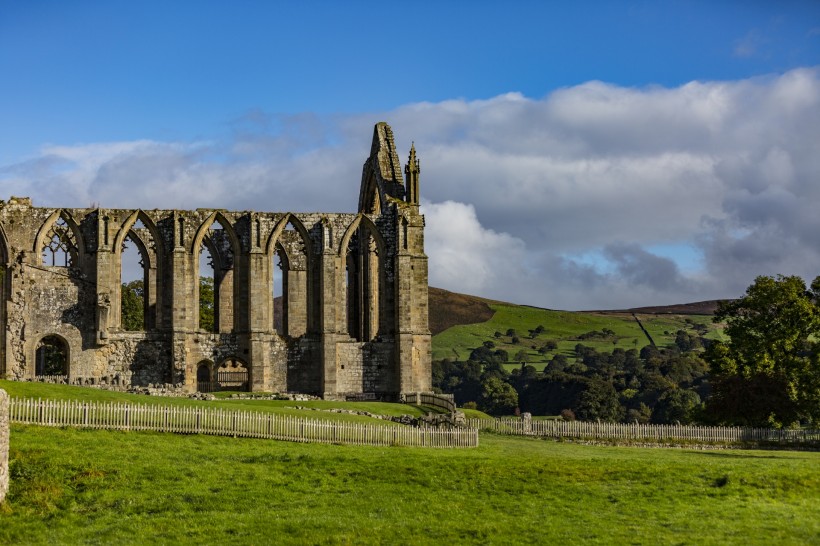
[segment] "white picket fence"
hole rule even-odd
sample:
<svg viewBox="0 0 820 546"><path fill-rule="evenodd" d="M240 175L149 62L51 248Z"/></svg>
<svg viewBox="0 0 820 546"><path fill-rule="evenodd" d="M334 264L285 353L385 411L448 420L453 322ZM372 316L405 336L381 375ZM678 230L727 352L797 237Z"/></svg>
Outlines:
<svg viewBox="0 0 820 546"><path fill-rule="evenodd" d="M12 398L10 402L10 422L15 423L54 426L68 426L113 430L173 432L183 434L204 434L239 437L260 438L300 442L385 446L405 446L451 448L478 447L478 429L441 429L347 423L295 417L262 412L228 410L221 408L163 406L159 405Z"/></svg>
<svg viewBox="0 0 820 546"><path fill-rule="evenodd" d="M658 443L677 441L712 444L751 443L774 443L794 445L820 445L820 430L788 429L776 429L739 427L673 425L569 421L559 420L532 420L512 418L498 418L494 419L467 419L468 427L504 434L560 438L638 441Z"/></svg>

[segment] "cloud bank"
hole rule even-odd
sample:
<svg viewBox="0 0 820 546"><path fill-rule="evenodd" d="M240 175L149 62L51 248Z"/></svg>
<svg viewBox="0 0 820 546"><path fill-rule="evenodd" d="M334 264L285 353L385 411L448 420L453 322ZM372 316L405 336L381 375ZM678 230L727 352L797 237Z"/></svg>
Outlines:
<svg viewBox="0 0 820 546"><path fill-rule="evenodd" d="M431 284L488 297L554 308L577 309L627 307L739 296L756 275L781 273L813 278L820 272L820 67L746 80L689 83L678 88L625 88L596 81L558 90L538 99L511 93L484 100L409 104L392 111L338 116L275 116L257 110L234 122L230 134L204 142L165 142L145 141L45 146L36 156L0 168L3 193L30 196L41 206L169 207L286 210L355 210L362 163L367 155L374 122L389 121L405 154L414 139L421 160Z"/></svg>

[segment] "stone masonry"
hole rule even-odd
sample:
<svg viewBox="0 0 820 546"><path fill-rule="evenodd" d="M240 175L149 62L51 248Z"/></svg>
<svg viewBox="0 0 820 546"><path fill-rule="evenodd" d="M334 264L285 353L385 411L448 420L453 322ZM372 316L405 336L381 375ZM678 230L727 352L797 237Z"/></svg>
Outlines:
<svg viewBox="0 0 820 546"><path fill-rule="evenodd" d="M9 484L9 463L8 459L9 449L9 399L7 394L4 390L0 389L0 504L4 500Z"/></svg>
<svg viewBox="0 0 820 546"><path fill-rule="evenodd" d="M0 377L15 380L43 380L124 388L161 385L191 392L223 380L222 370L247 374L247 390L308 393L333 398L364 394L391 400L406 392L431 390L431 338L428 326L427 259L424 253L424 219L419 210L419 163L412 147L408 162L402 171L390 126L381 122L375 126L370 156L364 164L357 213L286 213L200 209L192 210L62 209L34 207L30 199L15 197L0 203ZM144 331L125 331L121 315L122 252L125 243L137 247L143 269ZM200 254L208 250L214 270L214 329L207 332L199 323L199 282ZM273 288L275 275L282 288L282 306L274 305Z"/></svg>

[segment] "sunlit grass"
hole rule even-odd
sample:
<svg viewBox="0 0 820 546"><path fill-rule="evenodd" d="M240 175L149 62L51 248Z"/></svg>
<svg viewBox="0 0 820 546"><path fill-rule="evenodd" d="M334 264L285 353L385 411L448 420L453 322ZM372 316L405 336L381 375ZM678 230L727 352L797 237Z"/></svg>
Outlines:
<svg viewBox="0 0 820 546"><path fill-rule="evenodd" d="M804 544L815 542L820 535L820 454L799 452L725 451L695 451L587 446L539 440L482 435L482 446L469 450L437 450L316 445L216 437L55 429L16 425L12 427L11 463L12 485L7 502L0 511L0 544L127 543L240 543L471 544L475 543Z"/></svg>

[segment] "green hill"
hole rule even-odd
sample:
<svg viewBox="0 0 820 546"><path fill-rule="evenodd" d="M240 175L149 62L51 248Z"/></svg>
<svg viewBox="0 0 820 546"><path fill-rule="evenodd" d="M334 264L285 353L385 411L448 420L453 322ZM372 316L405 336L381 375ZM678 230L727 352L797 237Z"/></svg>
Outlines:
<svg viewBox="0 0 820 546"><path fill-rule="evenodd" d="M514 356L525 356L528 363L538 367L547 363L556 352L573 356L575 344L581 343L600 351L610 351L616 347L626 349L639 348L651 344L650 338L659 347L673 346L679 329L710 339L721 337L721 328L713 324L711 313L715 307L715 302L630 310L579 312L559 311L494 301L445 291L440 289L431 289L430 307L431 327L433 334L433 360L440 360L446 358L461 360L467 359L471 351L489 340L499 349L507 351L511 360L509 367L517 367L521 363ZM549 341L554 341L558 349L538 352ZM484 308L489 309L481 314L473 311ZM509 330L514 330L514 335L507 335Z"/></svg>

